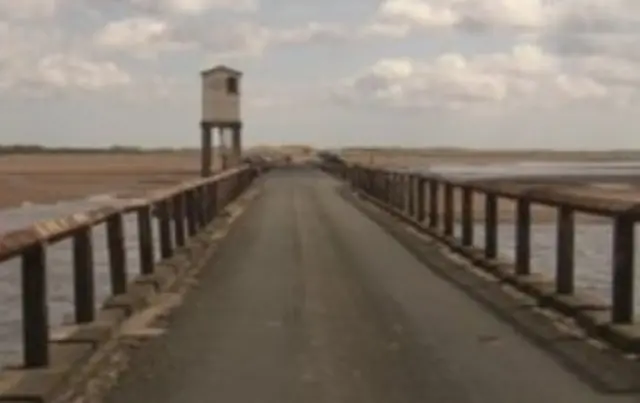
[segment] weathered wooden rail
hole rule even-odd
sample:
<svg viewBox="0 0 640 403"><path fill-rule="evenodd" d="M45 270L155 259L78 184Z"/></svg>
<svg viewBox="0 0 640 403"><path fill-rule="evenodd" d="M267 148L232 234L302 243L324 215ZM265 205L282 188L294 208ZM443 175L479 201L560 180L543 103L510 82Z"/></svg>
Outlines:
<svg viewBox="0 0 640 403"><path fill-rule="evenodd" d="M49 363L49 322L47 294L47 269L46 254L47 246L72 237L74 297L74 315L76 324L86 324L95 320L94 267L92 233L93 228L99 225L106 225L111 292L114 297L126 293L128 287L124 216L131 213L137 216L138 249L141 275L153 275L155 263L153 221L158 227L161 260L169 258L192 237L212 221L222 209L248 187L257 174L257 167L247 165L204 179L199 179L151 194L147 198L121 206L110 206L69 216L58 220L38 223L28 228L10 232L0 237L0 263L15 258L21 258L21 267L24 367L29 368L46 367Z"/></svg>
<svg viewBox="0 0 640 403"><path fill-rule="evenodd" d="M388 211L410 223L419 230L445 243L452 249L470 259L473 263L498 275L504 280L577 318L587 329L621 342L628 349L640 352L640 334L630 324L634 324L634 225L640 218L640 205L632 200L617 200L611 197L579 194L553 187L541 185L518 186L505 184L455 181L441 176L401 172L349 164L342 161L325 160L321 166L324 170L347 181L361 194ZM575 285L575 242L576 226L575 217L578 212L609 218L612 222L612 239L611 300L602 302L578 294ZM555 261L555 274L552 279L532 274L531 255L532 207L535 203L557 209ZM498 256L499 199L508 199L515 202L515 262L506 262ZM483 197L484 247L478 247L477 237L474 233L474 216L477 212L476 197ZM460 234L456 237L454 229L456 220L460 223ZM455 206L454 192L460 192L459 206Z"/></svg>

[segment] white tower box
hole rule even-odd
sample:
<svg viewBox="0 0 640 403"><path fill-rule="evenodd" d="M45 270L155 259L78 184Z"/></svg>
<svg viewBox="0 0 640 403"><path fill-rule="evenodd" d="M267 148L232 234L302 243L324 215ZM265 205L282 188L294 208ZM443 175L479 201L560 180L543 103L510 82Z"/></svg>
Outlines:
<svg viewBox="0 0 640 403"><path fill-rule="evenodd" d="M213 125L223 125L241 123L240 106L240 85L242 73L236 70L223 66L217 66L201 73L203 86L202 95L202 122Z"/></svg>

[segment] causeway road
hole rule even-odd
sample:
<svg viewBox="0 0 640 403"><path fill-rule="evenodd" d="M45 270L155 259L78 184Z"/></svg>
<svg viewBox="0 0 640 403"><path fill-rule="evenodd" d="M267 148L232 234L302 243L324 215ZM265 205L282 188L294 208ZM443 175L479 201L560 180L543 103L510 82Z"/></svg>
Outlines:
<svg viewBox="0 0 640 403"><path fill-rule="evenodd" d="M172 313L167 333L146 343L132 358L132 365L104 400L111 403L208 403L575 403L611 403L640 401L633 393L608 394L596 388L527 337L419 261L394 238L342 195L339 182L321 172L302 169L269 173L263 182L264 191L237 222L209 267L201 273L198 286L189 292L183 304Z"/></svg>

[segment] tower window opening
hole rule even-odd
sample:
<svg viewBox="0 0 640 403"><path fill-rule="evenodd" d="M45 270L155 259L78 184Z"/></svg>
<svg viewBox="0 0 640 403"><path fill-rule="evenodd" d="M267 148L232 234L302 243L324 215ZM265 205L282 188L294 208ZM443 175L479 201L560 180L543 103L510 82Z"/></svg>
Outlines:
<svg viewBox="0 0 640 403"><path fill-rule="evenodd" d="M228 77L226 80L226 85L227 93L230 94L238 94L238 81L236 77Z"/></svg>

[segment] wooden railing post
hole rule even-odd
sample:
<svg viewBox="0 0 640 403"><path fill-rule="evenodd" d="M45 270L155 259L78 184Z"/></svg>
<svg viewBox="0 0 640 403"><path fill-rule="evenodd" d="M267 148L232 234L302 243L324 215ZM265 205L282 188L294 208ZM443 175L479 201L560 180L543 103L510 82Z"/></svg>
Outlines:
<svg viewBox="0 0 640 403"><path fill-rule="evenodd" d="M370 178L370 182L371 190L370 194L374 199L379 200L380 190L380 183L378 171L375 169L370 169L369 172Z"/></svg>
<svg viewBox="0 0 640 403"><path fill-rule="evenodd" d="M407 215L410 211L411 203L412 187L411 174L407 173L403 173L402 176L403 190L402 194L403 198L402 203L402 210L403 214Z"/></svg>
<svg viewBox="0 0 640 403"><path fill-rule="evenodd" d="M151 222L150 205L139 206L137 210L138 232L140 266L141 274L145 275L154 273L154 255L153 234Z"/></svg>
<svg viewBox="0 0 640 403"><path fill-rule="evenodd" d="M369 194L368 171L366 168L362 167L360 168L361 178L361 189L365 194Z"/></svg>
<svg viewBox="0 0 640 403"><path fill-rule="evenodd" d="M196 213L197 215L196 209L195 196L193 190L189 190L185 192L186 209L187 227L187 233L190 238L196 235L197 230L197 226L196 222L197 220Z"/></svg>
<svg viewBox="0 0 640 403"><path fill-rule="evenodd" d="M171 232L171 224L168 200L164 200L156 205L158 213L158 224L161 259L167 259L171 257L173 253L172 237Z"/></svg>
<svg viewBox="0 0 640 403"><path fill-rule="evenodd" d="M515 261L516 274L521 275L530 275L530 254L531 244L530 240L531 226L531 212L530 201L524 196L518 199L516 203L516 263Z"/></svg>
<svg viewBox="0 0 640 403"><path fill-rule="evenodd" d="M416 176L410 172L406 177L407 185L407 202L406 211L410 217L414 218L415 210L416 184Z"/></svg>
<svg viewBox="0 0 640 403"><path fill-rule="evenodd" d="M633 218L625 214L621 214L614 218L613 231L613 246L612 250L613 254L612 261L613 267L612 294L612 322L618 324L624 324L633 322L634 310L634 249L635 245L634 222Z"/></svg>
<svg viewBox="0 0 640 403"><path fill-rule="evenodd" d="M461 241L463 246L473 246L474 228L473 205L473 197L474 193L473 189L467 186L462 186L462 224L462 237Z"/></svg>
<svg viewBox="0 0 640 403"><path fill-rule="evenodd" d="M196 202L196 226L198 232L206 225L205 214L205 196L203 187L199 186L194 189L194 191ZM235 177L232 177L232 181L231 197L235 199L236 193L236 184Z"/></svg>
<svg viewBox="0 0 640 403"><path fill-rule="evenodd" d="M390 172L389 174L388 172L389 190L389 194L388 196L389 200L388 204L393 207L396 207L397 195L396 176L394 173Z"/></svg>
<svg viewBox="0 0 640 403"><path fill-rule="evenodd" d="M127 266L124 221L121 213L117 213L107 219L107 246L109 255L110 277L112 294L116 295L125 294L127 287Z"/></svg>
<svg viewBox="0 0 640 403"><path fill-rule="evenodd" d="M177 247L181 247L185 245L185 200L184 193L180 192L173 197L172 208L173 206L173 217L175 236L175 242Z"/></svg>
<svg viewBox="0 0 640 403"><path fill-rule="evenodd" d="M128 283L126 238L124 214L132 213L136 214L140 274L145 275L153 274L155 269L154 218L158 218L159 241L161 258L166 259L173 255L175 247L186 244L185 223L186 217L190 235L195 235L197 231L213 220L217 205L216 198L219 186L223 193L220 197L224 205L236 198L250 185L256 172L251 169L244 169L215 180L197 182L185 191L183 185L166 193L174 195L161 200L154 196L143 203L106 206L62 219L53 227L37 223L29 227L3 234L0 240L0 263L21 257L20 279L22 319L23 367L29 369L48 367L50 360L49 320L48 311L46 246L71 238L72 244L71 252L73 287L73 310L75 323L79 325L91 323L96 320L96 296L93 227L105 224L111 293L114 297L127 293ZM379 178L377 172L362 169L359 184L368 192L376 192L374 181ZM171 232L172 221L176 232Z"/></svg>
<svg viewBox="0 0 640 403"><path fill-rule="evenodd" d="M216 218L218 214L219 210L218 201L218 184L219 183L215 182L211 184L210 189L210 197L211 205L210 207L212 216L212 220Z"/></svg>
<svg viewBox="0 0 640 403"><path fill-rule="evenodd" d="M394 173L394 205L397 209L401 209L402 203L402 178L401 174L397 173Z"/></svg>
<svg viewBox="0 0 640 403"><path fill-rule="evenodd" d="M418 175L416 186L417 186L416 193L417 191L416 198L416 218L418 222L422 224L424 222L426 213L425 208L426 208L425 203L425 183L426 181L424 177Z"/></svg>
<svg viewBox="0 0 640 403"><path fill-rule="evenodd" d="M574 212L572 208L568 206L562 206L558 208L557 223L556 258L556 292L559 294L572 294L574 291L574 260L575 250L574 239L575 227Z"/></svg>
<svg viewBox="0 0 640 403"><path fill-rule="evenodd" d="M24 250L22 254L22 268L21 272L22 278L22 303L24 362L25 368L35 368L44 367L49 364L49 342L46 273L46 257L45 246L39 243Z"/></svg>
<svg viewBox="0 0 640 403"><path fill-rule="evenodd" d="M209 193L210 188L209 184L204 184L200 187L200 191L202 195L202 216L203 226L207 226L210 222L211 218L211 214L210 205L211 205L210 198L210 191ZM235 194L238 195L241 184L241 179L239 174L236 180L238 189Z"/></svg>
<svg viewBox="0 0 640 403"><path fill-rule="evenodd" d="M454 232L454 186L449 182L445 182L444 195L444 236L453 236Z"/></svg>
<svg viewBox="0 0 640 403"><path fill-rule="evenodd" d="M433 229L437 229L439 225L439 219L440 215L439 208L439 180L432 178L429 182L429 227Z"/></svg>
<svg viewBox="0 0 640 403"><path fill-rule="evenodd" d="M498 199L495 193L485 193L485 259L492 260L497 258L498 246Z"/></svg>
<svg viewBox="0 0 640 403"><path fill-rule="evenodd" d="M379 200L380 196L380 172L376 169L370 169L372 193L373 197Z"/></svg>
<svg viewBox="0 0 640 403"><path fill-rule="evenodd" d="M575 293L575 213L580 212L613 218L612 277L612 303L611 324L628 324L634 322L634 291L635 225L638 207L633 200L618 200L610 204L604 198L578 195L545 189L540 193L535 186L523 192L516 187L485 185L477 182L470 187L433 176L426 178L414 174L354 166L348 173L349 180L376 199L422 223L427 216L430 230L439 230L442 225L445 237L455 236L456 203L455 189L461 188L461 244L466 247L473 247L475 239L475 218L474 192L478 191L484 194L484 260L489 261L498 259L499 207L500 197L515 199L515 275L528 277L531 273L532 202L554 206L558 209L556 232L557 238L555 261L555 292L561 295L569 295Z"/></svg>
<svg viewBox="0 0 640 403"><path fill-rule="evenodd" d="M75 321L79 324L92 322L95 316L94 267L91 227L88 226L77 230L73 237L73 261Z"/></svg>
<svg viewBox="0 0 640 403"><path fill-rule="evenodd" d="M218 199L219 205L221 210L225 208L227 203L228 189L227 183L226 179L221 179L218 183ZM349 171L350 178L353 180L354 173L352 168L350 168ZM355 180L352 183L353 188L355 189Z"/></svg>

